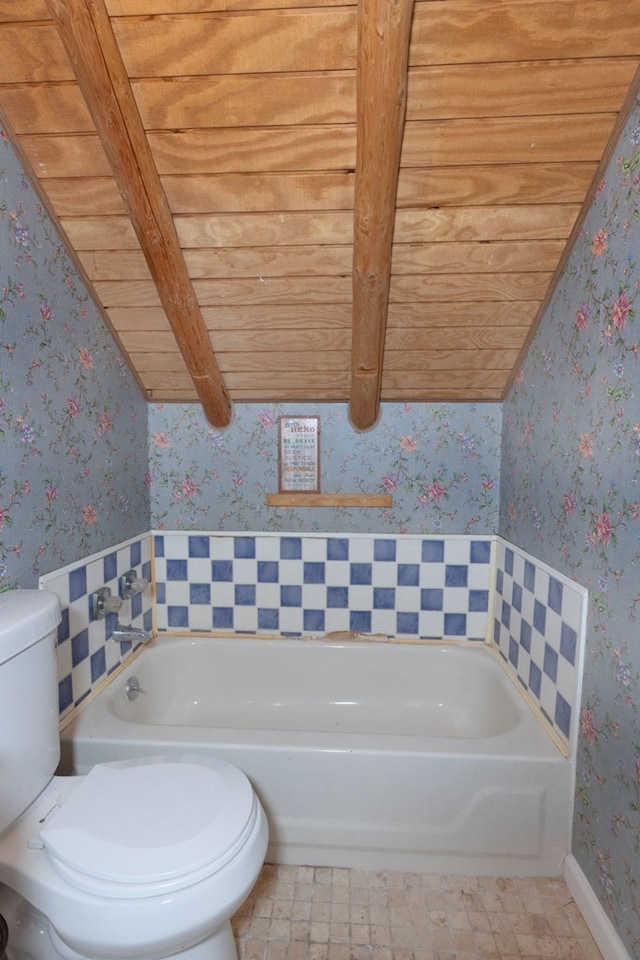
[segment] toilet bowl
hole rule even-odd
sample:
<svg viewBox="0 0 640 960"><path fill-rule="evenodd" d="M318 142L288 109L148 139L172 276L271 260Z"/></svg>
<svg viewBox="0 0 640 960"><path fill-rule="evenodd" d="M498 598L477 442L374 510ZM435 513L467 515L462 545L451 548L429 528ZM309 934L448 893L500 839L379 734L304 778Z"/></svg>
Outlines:
<svg viewBox="0 0 640 960"><path fill-rule="evenodd" d="M267 824L262 809L245 775L226 762L202 758L171 759L158 757L95 766L85 777L54 778L32 806L0 841L0 880L47 918L52 941L61 958L150 959L184 955L185 949L202 943L202 957L208 960L234 960L235 954L229 919L248 895L261 869L267 845ZM49 952L33 960L50 960Z"/></svg>
<svg viewBox="0 0 640 960"><path fill-rule="evenodd" d="M21 765L18 750L8 749L17 758L12 776L22 776L31 794L34 782L44 782L31 803L0 832L0 910L9 925L8 960L158 960L180 956L181 960L235 960L236 955L230 920L257 880L266 852L268 835L265 814L246 776L230 763L205 757L152 757L97 765L84 777L47 776L51 753L44 736L46 763L38 764L38 750L24 752ZM49 717L51 708L42 709L42 686L34 668L42 660L37 647L44 646L51 661L51 643L34 642L31 664L20 692L13 683L12 712L22 709L24 716L9 718L16 739L21 740L34 712L28 705L35 692L39 715ZM20 657L5 641L6 603L0 596L0 748L7 731L2 695L3 678L13 670L15 680L21 672ZM10 806L17 788L6 787ZM32 602L41 603L42 592L33 591ZM2 809L4 776L0 789L0 813Z"/></svg>

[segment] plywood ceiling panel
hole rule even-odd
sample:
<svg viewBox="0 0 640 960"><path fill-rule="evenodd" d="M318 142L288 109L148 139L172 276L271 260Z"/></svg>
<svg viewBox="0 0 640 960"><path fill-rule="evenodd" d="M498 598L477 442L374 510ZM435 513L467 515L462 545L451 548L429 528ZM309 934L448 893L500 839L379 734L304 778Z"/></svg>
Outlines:
<svg viewBox="0 0 640 960"><path fill-rule="evenodd" d="M640 85L640 21L635 0L414 0L406 65L394 25L378 29L390 7L378 0L90 0L0 0L0 108L2 120L144 391L151 400L204 402L212 375L221 403L206 415L222 426L226 401L350 401L353 425L364 428L376 417L378 400L502 400L564 262L616 128ZM378 370L364 415L354 401L354 368L372 345ZM401 98L406 88L406 117L397 125L376 81L384 64L392 64ZM136 202L143 191L171 257L159 263ZM363 250L383 297L361 307L358 262ZM103 70L108 82L97 105L86 76ZM362 199L380 225L370 234L357 209ZM93 17L96 47L84 45L82 31ZM376 242L383 223L393 233L383 250ZM208 356L203 370L193 370L193 349ZM113 157L119 137L126 162ZM167 297L170 272L180 280Z"/></svg>

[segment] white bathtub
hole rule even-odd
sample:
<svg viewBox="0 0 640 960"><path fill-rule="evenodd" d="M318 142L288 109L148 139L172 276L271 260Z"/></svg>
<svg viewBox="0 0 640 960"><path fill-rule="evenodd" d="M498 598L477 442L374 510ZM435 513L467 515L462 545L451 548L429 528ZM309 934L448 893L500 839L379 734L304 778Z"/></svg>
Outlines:
<svg viewBox="0 0 640 960"><path fill-rule="evenodd" d="M335 643L318 640L163 637L152 641L62 732L62 771L84 773L97 761L158 753L210 753L235 763L248 774L267 812L270 826L270 862L427 872L521 875L558 875L569 846L574 765L562 755L509 678L493 650L479 643L426 645L378 642ZM125 696L126 682L134 674L145 691L132 701Z"/></svg>

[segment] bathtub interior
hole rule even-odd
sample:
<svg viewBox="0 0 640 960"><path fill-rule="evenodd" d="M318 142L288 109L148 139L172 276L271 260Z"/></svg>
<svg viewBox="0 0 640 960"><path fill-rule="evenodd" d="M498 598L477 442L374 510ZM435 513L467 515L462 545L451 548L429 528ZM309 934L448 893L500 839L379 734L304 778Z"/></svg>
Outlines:
<svg viewBox="0 0 640 960"><path fill-rule="evenodd" d="M233 729L298 731L481 739L507 733L522 720L521 700L511 684L505 685L502 669L486 647L452 643L432 644L422 650L415 644L367 642L364 638L346 643L316 639L187 638L160 636L153 641L144 656L110 688L109 707L120 718L131 722L167 726L198 726ZM127 693L127 684L132 676L145 693L131 698ZM473 674L473 681L463 685L459 679L466 674Z"/></svg>

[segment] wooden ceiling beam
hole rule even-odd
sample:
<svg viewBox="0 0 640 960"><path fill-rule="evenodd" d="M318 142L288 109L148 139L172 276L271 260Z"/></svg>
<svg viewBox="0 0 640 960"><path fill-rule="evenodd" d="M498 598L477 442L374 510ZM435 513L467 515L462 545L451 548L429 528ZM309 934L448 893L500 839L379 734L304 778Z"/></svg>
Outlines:
<svg viewBox="0 0 640 960"><path fill-rule="evenodd" d="M216 427L226 427L231 421L231 404L187 269L169 205L161 183L127 75L103 0L47 0L47 5L56 24L121 193L171 327L207 419Z"/></svg>
<svg viewBox="0 0 640 960"><path fill-rule="evenodd" d="M358 0L357 104L357 134L354 215L353 288L353 326L352 337L350 419L356 429L364 430L374 425L378 417L389 293L396 196L406 109L408 58L414 0Z"/></svg>

